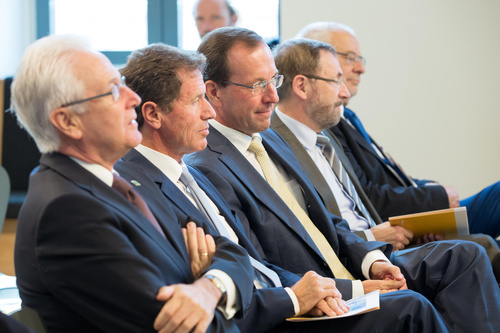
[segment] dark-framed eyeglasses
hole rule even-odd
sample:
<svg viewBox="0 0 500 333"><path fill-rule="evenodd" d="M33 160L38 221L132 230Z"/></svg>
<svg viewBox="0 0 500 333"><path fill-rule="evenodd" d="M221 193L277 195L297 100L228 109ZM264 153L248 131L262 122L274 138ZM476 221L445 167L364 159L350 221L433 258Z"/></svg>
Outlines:
<svg viewBox="0 0 500 333"><path fill-rule="evenodd" d="M313 79L321 80L334 83L337 87L339 87L341 86L343 82L342 78L341 76L338 80L334 79L330 79L318 76L306 74L301 74L304 76L308 78Z"/></svg>
<svg viewBox="0 0 500 333"><path fill-rule="evenodd" d="M359 60L364 67L366 63L366 59L364 57L360 56L353 52L349 52L345 53L337 52L337 54L342 56L346 58L347 62L350 64L356 64Z"/></svg>
<svg viewBox="0 0 500 333"><path fill-rule="evenodd" d="M284 77L283 75L278 74L273 77L272 77L270 81L261 81L254 84L250 86L232 82L228 81L223 81L223 83L231 84L237 86L246 87L244 88L252 89L252 94L256 95L260 94L266 89L268 84L271 84L274 88L278 88L282 85Z"/></svg>
<svg viewBox="0 0 500 333"><path fill-rule="evenodd" d="M125 78L126 77L122 76L119 84L114 84L110 92L91 97L67 103L61 106L61 107L65 107L77 104L82 103L95 99L103 97L110 95L112 96L114 102L118 102L120 95L120 87L124 86L125 84Z"/></svg>

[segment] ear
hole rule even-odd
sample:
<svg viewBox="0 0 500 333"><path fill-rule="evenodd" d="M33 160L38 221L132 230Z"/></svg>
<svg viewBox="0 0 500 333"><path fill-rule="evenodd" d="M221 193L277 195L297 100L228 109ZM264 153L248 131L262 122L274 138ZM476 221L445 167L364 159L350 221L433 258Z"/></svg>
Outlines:
<svg viewBox="0 0 500 333"><path fill-rule="evenodd" d="M66 107L62 107L52 111L49 118L54 127L60 132L64 135L76 140L81 139L83 134L82 127L82 123L79 115L75 112Z"/></svg>
<svg viewBox="0 0 500 333"><path fill-rule="evenodd" d="M145 103L144 103L142 107L142 113L144 120L144 124L146 124L154 129L158 129L161 128L161 118L162 120L163 113L160 107L159 107L156 103L149 101Z"/></svg>
<svg viewBox="0 0 500 333"><path fill-rule="evenodd" d="M230 26L235 26L236 22L237 22L238 18L237 14L235 14L230 18L231 22Z"/></svg>
<svg viewBox="0 0 500 333"><path fill-rule="evenodd" d="M219 89L221 88L219 84L211 80L209 80L205 82L206 90L206 94L210 102L214 108L220 108L220 107L222 103L220 99L221 90Z"/></svg>
<svg viewBox="0 0 500 333"><path fill-rule="evenodd" d="M308 94L311 90L312 87L308 84L308 81L306 77L301 75L296 75L293 80L292 83L292 90L295 95L300 99L302 100L306 100L308 96Z"/></svg>

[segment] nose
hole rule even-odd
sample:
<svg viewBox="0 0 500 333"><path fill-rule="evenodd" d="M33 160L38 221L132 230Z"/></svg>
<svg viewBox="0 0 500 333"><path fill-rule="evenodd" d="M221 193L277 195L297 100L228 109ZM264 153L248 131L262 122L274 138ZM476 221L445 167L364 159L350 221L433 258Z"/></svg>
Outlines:
<svg viewBox="0 0 500 333"><path fill-rule="evenodd" d="M363 61L359 60L354 64L353 71L356 73L361 74L365 73L365 67L362 62Z"/></svg>
<svg viewBox="0 0 500 333"><path fill-rule="evenodd" d="M339 89L339 95L338 93L339 98L343 99L347 99L351 97L351 95L346 86L344 82L343 81Z"/></svg>
<svg viewBox="0 0 500 333"><path fill-rule="evenodd" d="M120 96L124 96L127 100L127 102L132 104L132 108L134 108L140 104L141 103L141 99L140 96L135 93L132 89L125 85L121 87L122 91L120 92Z"/></svg>
<svg viewBox="0 0 500 333"><path fill-rule="evenodd" d="M202 115L202 119L205 120L214 119L216 115L215 111L209 102L204 98L202 98L201 101L201 105L203 109L201 115Z"/></svg>
<svg viewBox="0 0 500 333"><path fill-rule="evenodd" d="M263 102L266 103L278 103L279 99L278 92L277 94L277 89L273 84L269 83L266 87L263 93Z"/></svg>

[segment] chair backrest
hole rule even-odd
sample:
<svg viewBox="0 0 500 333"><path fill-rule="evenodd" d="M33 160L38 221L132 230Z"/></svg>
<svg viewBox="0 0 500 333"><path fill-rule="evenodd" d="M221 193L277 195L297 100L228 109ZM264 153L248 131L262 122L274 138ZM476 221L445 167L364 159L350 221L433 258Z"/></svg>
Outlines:
<svg viewBox="0 0 500 333"><path fill-rule="evenodd" d="M43 321L39 315L36 311L30 308L23 306L20 311L15 312L10 315L10 317L13 317L26 326L39 333L49 333Z"/></svg>
<svg viewBox="0 0 500 333"><path fill-rule="evenodd" d="M9 200L10 188L10 182L9 177L4 167L0 165L0 234L1 234L5 220L7 208Z"/></svg>

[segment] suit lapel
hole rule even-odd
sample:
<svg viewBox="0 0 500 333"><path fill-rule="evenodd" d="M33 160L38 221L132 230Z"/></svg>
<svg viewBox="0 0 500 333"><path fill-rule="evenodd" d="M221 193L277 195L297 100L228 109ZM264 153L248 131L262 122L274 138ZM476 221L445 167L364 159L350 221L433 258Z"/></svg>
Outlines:
<svg viewBox="0 0 500 333"><path fill-rule="evenodd" d="M402 181L400 177L392 168L388 166L385 162L375 151L371 144L367 142L364 138L356 129L352 128L350 124L345 120L341 119L338 125L340 129L344 132L348 132L352 133L351 137L353 137L357 144L363 148L366 152L372 155L379 160L383 167L391 173L399 183L406 187L406 184ZM371 136L370 139L374 142Z"/></svg>
<svg viewBox="0 0 500 333"><path fill-rule="evenodd" d="M325 205L330 212L338 216L342 216L334 196L331 190L325 185L326 181L320 171L303 146L292 131L284 124L278 116L274 112L271 124L273 129L281 135L288 143L293 151L296 158L307 175L313 184L317 192Z"/></svg>
<svg viewBox="0 0 500 333"><path fill-rule="evenodd" d="M145 233L154 242L164 251L166 255L171 256L170 244L141 212L119 193L107 185L68 157L58 153L48 155L44 155L41 160L41 164L43 164L57 172L83 189L87 191L103 203L122 213L124 217L128 219L128 222L135 225ZM183 265L178 267L184 269Z"/></svg>
<svg viewBox="0 0 500 333"><path fill-rule="evenodd" d="M220 161L227 166L227 167L253 195L259 201L271 211L286 225L292 230L321 257L323 258L320 252L300 222L295 216L291 210L287 208L285 203L281 199L270 187L266 181L229 141L221 134L212 127L210 129L208 148L218 153ZM286 156L290 157L291 152L283 152ZM269 153L276 154L273 148ZM268 148L264 142L267 151Z"/></svg>

